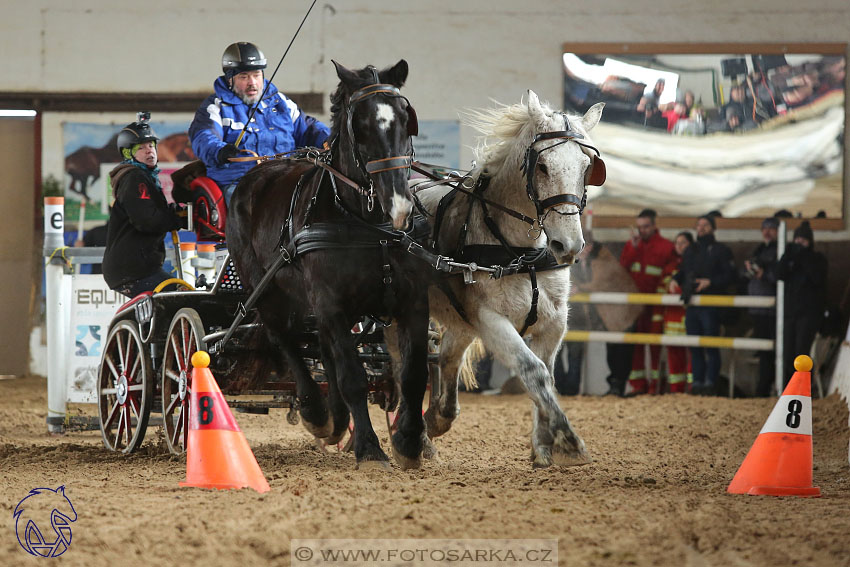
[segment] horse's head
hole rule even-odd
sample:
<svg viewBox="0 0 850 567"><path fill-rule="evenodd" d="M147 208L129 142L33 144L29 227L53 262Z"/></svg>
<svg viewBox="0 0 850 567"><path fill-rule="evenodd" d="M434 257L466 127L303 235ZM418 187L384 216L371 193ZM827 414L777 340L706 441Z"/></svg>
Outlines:
<svg viewBox="0 0 850 567"><path fill-rule="evenodd" d="M337 91L331 96L334 134L338 149L339 168L359 183L369 194L370 207L374 192L384 213L389 216L395 229L406 228L413 205L407 182L413 153L412 136L417 134L416 116L408 100L398 91L407 78L408 66L406 60L400 60L395 66L379 71L371 66L358 70L350 70L334 61L340 82Z"/></svg>
<svg viewBox="0 0 850 567"><path fill-rule="evenodd" d="M549 249L560 263L573 263L585 245L580 220L580 214L586 203L586 185L601 185L605 178L605 167L587 133L600 121L604 103L599 103L591 107L583 117L572 116L556 111L541 103L537 95L529 90L527 106L529 117L534 125L532 137L528 145L523 165L528 196L534 203L539 221L547 236Z"/></svg>

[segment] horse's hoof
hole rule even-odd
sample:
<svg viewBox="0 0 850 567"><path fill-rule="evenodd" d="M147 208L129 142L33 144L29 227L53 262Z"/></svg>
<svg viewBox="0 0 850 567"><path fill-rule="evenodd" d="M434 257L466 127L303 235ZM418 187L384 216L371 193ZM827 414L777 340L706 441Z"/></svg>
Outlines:
<svg viewBox="0 0 850 567"><path fill-rule="evenodd" d="M356 463L355 470L366 471L387 471L391 469L391 465L388 461L380 460L365 460Z"/></svg>
<svg viewBox="0 0 850 567"><path fill-rule="evenodd" d="M344 437L347 429L345 429L338 433L331 433L330 435L323 439L324 443L329 446L338 444Z"/></svg>
<svg viewBox="0 0 850 567"><path fill-rule="evenodd" d="M442 435L449 431L455 418L447 418L441 415L429 407L426 411L423 417L426 425L427 436L433 439Z"/></svg>
<svg viewBox="0 0 850 567"><path fill-rule="evenodd" d="M531 455L531 459L533 468L547 468L553 464L552 455L548 448L539 448L535 450L533 448Z"/></svg>
<svg viewBox="0 0 850 567"><path fill-rule="evenodd" d="M321 427L311 423L305 419L301 419L305 429L316 438L323 439L328 438L333 432L334 425L332 418L329 417L325 424Z"/></svg>
<svg viewBox="0 0 850 567"><path fill-rule="evenodd" d="M423 437L423 444L422 457L428 460L436 462L440 462L437 449L431 440L426 436Z"/></svg>
<svg viewBox="0 0 850 567"><path fill-rule="evenodd" d="M400 468L402 470L420 469L422 465L421 456L413 457L407 457L401 454L393 446L393 458Z"/></svg>
<svg viewBox="0 0 850 567"><path fill-rule="evenodd" d="M578 455L570 455L559 453L553 454L553 464L566 467L571 466L580 466L590 464L592 461L591 457L586 453L582 453Z"/></svg>
<svg viewBox="0 0 850 567"><path fill-rule="evenodd" d="M573 442L568 441L568 437L564 431L558 431L555 435L555 441L553 445L552 456L552 463L561 466L577 466L589 464L592 460L587 451L584 443L576 434L572 436Z"/></svg>

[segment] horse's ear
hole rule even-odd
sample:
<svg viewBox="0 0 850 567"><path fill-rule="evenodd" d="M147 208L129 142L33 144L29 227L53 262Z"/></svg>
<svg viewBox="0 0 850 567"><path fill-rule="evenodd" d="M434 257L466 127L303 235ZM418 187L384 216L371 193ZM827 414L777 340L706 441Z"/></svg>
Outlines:
<svg viewBox="0 0 850 567"><path fill-rule="evenodd" d="M350 86L357 83L363 81L357 75L356 73L348 69L344 66L334 60L331 61L335 66L338 78L347 86Z"/></svg>
<svg viewBox="0 0 850 567"><path fill-rule="evenodd" d="M528 92L528 108L529 114L536 122L540 122L543 120L544 112L538 96L535 92L529 89Z"/></svg>
<svg viewBox="0 0 850 567"><path fill-rule="evenodd" d="M604 102L600 102L593 105L585 114L582 119L582 125L587 133L596 126L600 121L605 104Z"/></svg>
<svg viewBox="0 0 850 567"><path fill-rule="evenodd" d="M391 84L399 88L403 86L407 78L409 69L406 60L401 59L397 64L390 68L384 70L379 73L380 80L384 83Z"/></svg>

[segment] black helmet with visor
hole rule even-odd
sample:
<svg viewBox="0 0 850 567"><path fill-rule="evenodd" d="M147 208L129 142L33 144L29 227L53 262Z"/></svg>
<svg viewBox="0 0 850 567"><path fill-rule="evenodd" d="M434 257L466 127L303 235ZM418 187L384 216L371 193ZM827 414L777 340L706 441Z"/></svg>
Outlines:
<svg viewBox="0 0 850 567"><path fill-rule="evenodd" d="M225 50L222 56L222 68L223 72L228 80L238 73L250 71L262 70L267 67L267 61L265 56L255 44L247 42L238 42L229 45Z"/></svg>
<svg viewBox="0 0 850 567"><path fill-rule="evenodd" d="M119 133L117 139L117 147L120 154L126 159L132 158L132 148L136 145L152 141L156 143L159 139L149 124L150 118L150 112L147 111L137 112L137 121L127 125Z"/></svg>

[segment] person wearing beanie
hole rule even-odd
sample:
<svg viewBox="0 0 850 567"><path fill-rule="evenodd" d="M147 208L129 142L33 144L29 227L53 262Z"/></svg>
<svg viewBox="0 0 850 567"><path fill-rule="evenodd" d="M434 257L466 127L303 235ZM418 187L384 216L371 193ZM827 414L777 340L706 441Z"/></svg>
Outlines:
<svg viewBox="0 0 850 567"><path fill-rule="evenodd" d="M814 234L808 221L803 221L794 231L794 240L787 247L777 266L777 277L785 282L784 351L784 381L786 385L794 371L793 361L796 356L809 353L813 341L824 317L828 265L826 256L814 250Z"/></svg>
<svg viewBox="0 0 850 567"><path fill-rule="evenodd" d="M749 259L745 261L744 277L748 280L747 293L752 296L776 296L777 239L779 220L773 216L762 220L761 231L763 241L755 249ZM749 311L754 327L753 338L774 340L775 336L776 316L774 309L768 308L750 307ZM769 397L775 374L775 351L759 351L759 375L755 393L757 397Z"/></svg>
<svg viewBox="0 0 850 567"><path fill-rule="evenodd" d="M110 288L130 298L146 291L150 291L172 276L162 268L165 257L164 237L169 231L181 228L182 220L166 200L158 176L156 143L159 139L149 125L150 113L139 112L137 121L123 128L117 137L117 147L124 160L109 173L114 199L107 226L107 239L102 266L104 279Z"/></svg>
<svg viewBox="0 0 850 567"><path fill-rule="evenodd" d="M222 74L214 82L214 92L198 108L188 132L194 152L206 166L206 175L218 184L228 204L238 182L245 173L256 165L256 161L229 161L239 156L257 155L261 156L281 154L304 146L321 147L330 134L330 129L320 121L303 113L296 103L289 99L264 77L267 60L257 46L248 42L237 42L228 46L222 56ZM248 118L254 106L258 106L249 123ZM237 148L236 141L245 130Z"/></svg>
<svg viewBox="0 0 850 567"><path fill-rule="evenodd" d="M672 277L681 289L683 301L688 304L693 294L727 294L736 277L733 257L729 247L716 241L714 233L716 226L715 216L706 215L698 218L696 225L697 241L688 247L684 252L679 272ZM720 351L716 348L691 347L692 369L693 378L692 393L702 395L715 395L720 368ZM718 336L720 332L720 313L717 307L687 305L685 321L687 335L708 336Z"/></svg>

